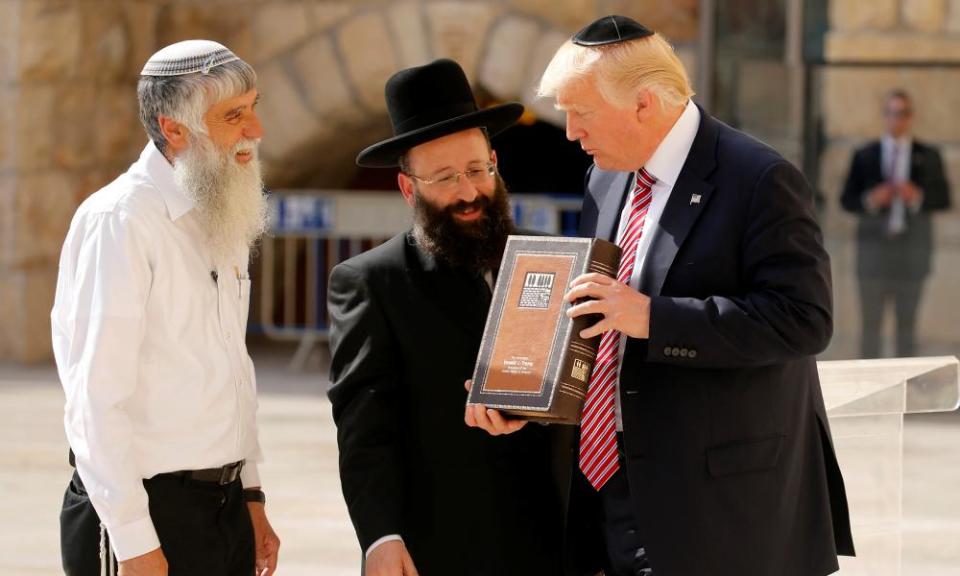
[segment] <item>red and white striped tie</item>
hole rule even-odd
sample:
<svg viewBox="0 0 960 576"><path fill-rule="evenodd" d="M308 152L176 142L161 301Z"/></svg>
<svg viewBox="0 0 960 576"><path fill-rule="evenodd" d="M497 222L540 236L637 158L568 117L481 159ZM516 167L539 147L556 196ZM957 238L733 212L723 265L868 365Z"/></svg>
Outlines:
<svg viewBox="0 0 960 576"><path fill-rule="evenodd" d="M615 412L615 383L617 379L621 332L610 329L602 335L597 357L588 388L581 420L581 432L579 448L579 463L584 475L595 489L599 490L619 468L616 439ZM636 174L636 180L630 214L619 243L622 253L617 279L627 285L633 273L638 243L641 237L644 223L652 197L652 189L655 179L642 168Z"/></svg>

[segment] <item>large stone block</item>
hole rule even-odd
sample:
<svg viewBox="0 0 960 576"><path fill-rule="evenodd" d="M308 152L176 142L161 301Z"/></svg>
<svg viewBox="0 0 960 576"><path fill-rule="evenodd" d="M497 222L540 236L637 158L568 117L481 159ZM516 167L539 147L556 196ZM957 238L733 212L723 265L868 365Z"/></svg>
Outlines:
<svg viewBox="0 0 960 576"><path fill-rule="evenodd" d="M136 91L134 85L126 84L103 86L97 91L98 101L95 114L96 124L94 143L97 161L103 164L128 163L133 161L139 153L147 138L140 122Z"/></svg>
<svg viewBox="0 0 960 576"><path fill-rule="evenodd" d="M4 322L0 324L0 359L11 359L19 362L34 363L52 359L51 333L49 315L54 300L57 269L55 265L41 268L21 271L10 274L4 274L0 281L0 311L4 316Z"/></svg>
<svg viewBox="0 0 960 576"><path fill-rule="evenodd" d="M885 95L893 88L906 88L913 96L916 113L914 129L918 137L937 142L960 142L960 123L951 121L960 105L960 70L952 67L936 68L867 68L839 67L826 69L823 79L824 128L828 138L873 138L883 130L882 108Z"/></svg>
<svg viewBox="0 0 960 576"><path fill-rule="evenodd" d="M345 60L347 75L362 103L371 110L380 111L385 109L383 90L387 79L399 68L395 56L395 50L392 44L384 12L371 10L360 14L340 26L336 33L339 49Z"/></svg>
<svg viewBox="0 0 960 576"><path fill-rule="evenodd" d="M826 35L825 46L825 59L829 62L960 62L960 37L948 35L928 35L902 32L896 33L890 32L854 33L830 32Z"/></svg>
<svg viewBox="0 0 960 576"><path fill-rule="evenodd" d="M54 154L56 127L56 88L49 85L24 85L19 88L18 101L15 112L16 124L14 143L16 147L15 158L15 166L21 170L42 169L52 166Z"/></svg>
<svg viewBox="0 0 960 576"><path fill-rule="evenodd" d="M404 68L426 64L430 59L430 52L424 27L425 17L422 4L411 1L404 1L393 4L388 10L388 20L393 39L397 46L396 54L399 61L397 66Z"/></svg>
<svg viewBox="0 0 960 576"><path fill-rule="evenodd" d="M537 91L543 72L560 46L570 37L557 29L542 34L536 44L527 67L527 79L525 83L526 87L521 93L521 101L526 107L537 115L539 119L561 127L565 127L565 114L555 109L555 102L553 98L541 98L537 97Z"/></svg>
<svg viewBox="0 0 960 576"><path fill-rule="evenodd" d="M310 31L309 11L307 5L301 2L272 2L257 9L253 22L253 29L254 51L250 56L254 63L265 62L281 53L290 49L307 37Z"/></svg>
<svg viewBox="0 0 960 576"><path fill-rule="evenodd" d="M293 67L297 77L304 87L307 101L323 122L347 122L356 119L361 112L351 93L343 72L343 67L337 56L331 38L325 34L314 37L294 54Z"/></svg>
<svg viewBox="0 0 960 576"><path fill-rule="evenodd" d="M60 250L71 220L77 206L77 180L66 173L49 170L41 173L24 175L18 177L11 207L13 220L12 251L10 265L16 269L36 268L56 264L59 258Z"/></svg>
<svg viewBox="0 0 960 576"><path fill-rule="evenodd" d="M11 80L16 73L16 64L17 44L19 40L20 16L20 1L0 1L0 85Z"/></svg>
<svg viewBox="0 0 960 576"><path fill-rule="evenodd" d="M258 109L265 133L262 146L263 157L269 161L279 161L301 149L322 131L323 127L315 115L309 108L299 91L296 84L279 63L275 63L259 71L259 80L262 86L269 87Z"/></svg>
<svg viewBox="0 0 960 576"><path fill-rule="evenodd" d="M960 32L960 0L949 0L949 4L946 17L945 28L948 32L956 34Z"/></svg>
<svg viewBox="0 0 960 576"><path fill-rule="evenodd" d="M507 16L493 26L479 74L479 82L494 95L502 100L517 98L528 86L526 82L528 75L527 69L531 55L540 33L540 25L533 19L515 16Z"/></svg>
<svg viewBox="0 0 960 576"><path fill-rule="evenodd" d="M13 169L16 150L16 131L17 127L16 118L17 92L15 87L0 82L0 175Z"/></svg>
<svg viewBox="0 0 960 576"><path fill-rule="evenodd" d="M158 14L156 22L157 46L164 46L187 39L204 38L222 43L244 60L250 61L255 55L252 27L253 11L249 9L237 9L234 4L208 1L201 4L189 4L175 3L163 5Z"/></svg>
<svg viewBox="0 0 960 576"><path fill-rule="evenodd" d="M78 64L77 77L85 80L110 81L130 76L129 51L131 40L126 11L121 3L79 2L82 25L82 41L80 58Z"/></svg>
<svg viewBox="0 0 960 576"><path fill-rule="evenodd" d="M83 42L82 33L83 26L80 4L73 2L41 0L21 2L19 46L19 76L21 81L46 80L55 80L78 75Z"/></svg>
<svg viewBox="0 0 960 576"><path fill-rule="evenodd" d="M953 213L957 212L956 207L960 202L960 145L955 142L951 145L946 145L941 148L947 179L951 186L953 204L954 206ZM960 242L960 233L956 239Z"/></svg>
<svg viewBox="0 0 960 576"><path fill-rule="evenodd" d="M501 7L492 3L473 2L467 3L447 1L437 1L426 5L431 41L434 51L434 56L450 58L460 63L471 83L476 77L482 52L485 46L488 32L493 21L501 11Z"/></svg>
<svg viewBox="0 0 960 576"><path fill-rule="evenodd" d="M154 52L160 48L157 38L157 22L160 6L150 3L138 3L124 3L124 19L128 32L126 75L131 78L137 78L144 64Z"/></svg>
<svg viewBox="0 0 960 576"><path fill-rule="evenodd" d="M310 4L311 24L314 29L324 30L338 25L359 9L356 5L356 0L351 1L326 1Z"/></svg>
<svg viewBox="0 0 960 576"><path fill-rule="evenodd" d="M822 152L820 158L820 170L818 187L823 194L826 202L832 209L838 205L844 183L848 174L854 152L860 146L866 143L866 140L836 140L830 142Z"/></svg>
<svg viewBox="0 0 960 576"><path fill-rule="evenodd" d="M598 0L568 0L560 2L553 0L508 0L511 7L528 14L544 19L565 32L573 32L585 26L599 15Z"/></svg>
<svg viewBox="0 0 960 576"><path fill-rule="evenodd" d="M12 174L0 173L0 279L13 267L14 243L14 220L13 205L16 187L16 177Z"/></svg>
<svg viewBox="0 0 960 576"><path fill-rule="evenodd" d="M85 168L91 166L96 161L96 148L92 143L99 137L100 127L96 121L98 109L105 103L99 97L97 88L93 82L77 82L56 86L54 114L53 120L48 129L53 129L53 164L59 168L72 169ZM32 105L24 102L23 107Z"/></svg>
<svg viewBox="0 0 960 576"><path fill-rule="evenodd" d="M600 0L598 16L606 14L621 14L632 18L663 35L670 41L675 43L696 41L699 35L699 0L677 0L670 2L665 2L661 0Z"/></svg>
<svg viewBox="0 0 960 576"><path fill-rule="evenodd" d="M19 278L21 274L0 270L0 311L4 321L0 323L0 360L18 360L21 348L20 344L21 332L23 327L22 286Z"/></svg>
<svg viewBox="0 0 960 576"><path fill-rule="evenodd" d="M909 27L913 29L925 32L938 32L943 30L947 4L946 0L903 0L902 9L902 17L905 24Z"/></svg>
<svg viewBox="0 0 960 576"><path fill-rule="evenodd" d="M842 31L873 30L886 30L896 27L899 21L899 13L900 5L899 0L872 0L865 2L861 0L832 0L829 4L829 22L831 30Z"/></svg>

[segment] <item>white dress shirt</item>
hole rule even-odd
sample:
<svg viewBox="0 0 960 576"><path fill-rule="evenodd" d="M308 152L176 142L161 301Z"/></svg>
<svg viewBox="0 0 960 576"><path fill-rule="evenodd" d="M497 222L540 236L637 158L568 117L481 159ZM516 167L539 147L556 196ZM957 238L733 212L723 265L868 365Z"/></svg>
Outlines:
<svg viewBox="0 0 960 576"><path fill-rule="evenodd" d="M897 139L886 133L881 139L881 167L883 176L888 183L899 184L908 181L910 177L912 146L912 138L908 136L902 136ZM922 198L908 206L899 195L895 195L891 201L887 230L892 235L902 234L907 228L906 210L910 209L914 213L918 212L922 202Z"/></svg>
<svg viewBox="0 0 960 576"><path fill-rule="evenodd" d="M227 263L215 271L193 202L176 187L172 166L151 142L126 173L87 199L76 212L62 250L55 303L51 314L55 359L66 397L65 430L79 473L95 509L107 529L119 561L146 553L160 546L148 509L148 498L141 481L163 472L211 468L246 459L240 478L245 486L261 485L256 464L261 458L257 435L255 373L244 343L251 284L247 272L248 250L238 249L234 264Z"/></svg>
<svg viewBox="0 0 960 576"><path fill-rule="evenodd" d="M687 104L681 115L643 168L656 180L652 189L652 198L644 223L640 240L637 244L637 251L634 268L629 283L633 289L638 290L645 261L653 237L659 226L659 221L696 136L700 121L700 111L691 99ZM623 427L620 402L619 383L619 372L622 367L622 361L627 339L621 337L615 399L616 429L622 431ZM619 242L626 226L633 199L636 192L632 183L631 190L621 213L616 241Z"/></svg>

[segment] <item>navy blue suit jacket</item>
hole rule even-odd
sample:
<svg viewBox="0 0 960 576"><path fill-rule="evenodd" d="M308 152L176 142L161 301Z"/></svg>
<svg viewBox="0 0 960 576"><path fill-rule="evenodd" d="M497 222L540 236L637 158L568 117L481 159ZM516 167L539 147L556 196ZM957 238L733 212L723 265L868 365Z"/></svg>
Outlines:
<svg viewBox="0 0 960 576"><path fill-rule="evenodd" d="M833 331L830 265L815 218L812 189L799 171L772 149L702 113L697 135L662 215L642 272L640 291L651 297L650 340L628 338L620 382L626 465L633 504L649 559L657 576L823 575L837 570L836 554L853 554L844 485L833 450L814 356L826 347ZM615 241L620 212L632 182L632 173L607 172L595 167L588 173L580 233Z"/></svg>

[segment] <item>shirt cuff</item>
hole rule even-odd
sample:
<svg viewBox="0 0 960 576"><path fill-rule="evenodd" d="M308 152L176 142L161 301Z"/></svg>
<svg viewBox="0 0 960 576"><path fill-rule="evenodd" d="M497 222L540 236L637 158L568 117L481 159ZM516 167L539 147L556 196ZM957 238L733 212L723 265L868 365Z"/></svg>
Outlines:
<svg viewBox="0 0 960 576"><path fill-rule="evenodd" d="M369 554L377 547L387 542L397 540L402 542L401 536L397 534L392 534L380 538L374 542L370 545L365 553L365 557L369 557Z"/></svg>
<svg viewBox="0 0 960 576"><path fill-rule="evenodd" d="M119 526L113 526L108 529L108 536L118 561L123 561L143 555L160 547L160 543L151 519L148 515L147 517Z"/></svg>
<svg viewBox="0 0 960 576"><path fill-rule="evenodd" d="M262 487L257 464L252 461L246 461L244 464L240 474L241 481L243 486L252 488L255 487Z"/></svg>

